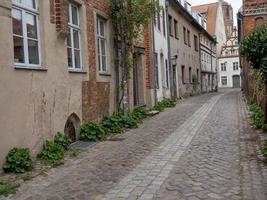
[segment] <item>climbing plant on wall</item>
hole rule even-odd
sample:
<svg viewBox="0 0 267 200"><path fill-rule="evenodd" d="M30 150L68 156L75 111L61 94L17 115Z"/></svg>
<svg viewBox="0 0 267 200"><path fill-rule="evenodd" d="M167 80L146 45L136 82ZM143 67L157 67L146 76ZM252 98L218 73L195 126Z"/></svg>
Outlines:
<svg viewBox="0 0 267 200"><path fill-rule="evenodd" d="M117 45L117 56L118 58L117 63L120 69L121 74L119 82L120 87L118 91L119 101L119 107L123 106L124 112L126 115L128 112L128 102L127 98L128 94L128 81L130 77L130 70L132 67L133 59L132 61L133 55L134 45L137 41L143 34L145 29L148 24L159 11L160 13L160 8L158 0L112 0L112 13L111 13L114 30L115 41L115 45Z"/></svg>
<svg viewBox="0 0 267 200"><path fill-rule="evenodd" d="M248 60L251 64L254 69L259 69L262 76L267 85L267 25L263 25L265 26L260 27L252 32L251 34L244 38L244 39L241 44L240 48L241 54L245 55Z"/></svg>

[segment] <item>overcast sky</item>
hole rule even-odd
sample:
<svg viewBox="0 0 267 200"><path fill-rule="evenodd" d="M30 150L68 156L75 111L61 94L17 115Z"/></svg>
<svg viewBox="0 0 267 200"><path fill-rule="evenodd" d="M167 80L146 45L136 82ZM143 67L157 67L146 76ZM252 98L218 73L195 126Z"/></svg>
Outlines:
<svg viewBox="0 0 267 200"><path fill-rule="evenodd" d="M242 6L242 0L224 0L231 4L234 10L234 15L235 23L236 25L236 14L241 6ZM188 2L189 2L193 5L191 6L197 5L204 4L208 3L217 2L217 0L188 0Z"/></svg>

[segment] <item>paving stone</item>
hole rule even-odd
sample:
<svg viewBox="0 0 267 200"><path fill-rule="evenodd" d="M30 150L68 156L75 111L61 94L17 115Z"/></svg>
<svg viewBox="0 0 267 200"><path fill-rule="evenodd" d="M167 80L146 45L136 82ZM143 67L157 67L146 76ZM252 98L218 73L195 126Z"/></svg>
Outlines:
<svg viewBox="0 0 267 200"><path fill-rule="evenodd" d="M258 139L260 135L253 130L249 124L248 110L240 92L234 90L221 93L208 94L191 98L173 108L148 119L137 129L128 131L121 136L125 140L104 142L95 145L79 155L78 157L68 161L64 165L50 171L48 177L39 177L24 184L16 194L7 198L0 197L0 200L47 200L52 198L68 200L104 200L119 199L123 200L142 199L171 200L207 200L212 199L243 200L267 200L267 167L258 159L259 152Z"/></svg>

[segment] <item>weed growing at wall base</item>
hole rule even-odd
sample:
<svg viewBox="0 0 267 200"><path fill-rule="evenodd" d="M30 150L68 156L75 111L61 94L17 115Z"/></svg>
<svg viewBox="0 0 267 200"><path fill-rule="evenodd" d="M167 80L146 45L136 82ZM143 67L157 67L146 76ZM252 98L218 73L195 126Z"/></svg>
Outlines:
<svg viewBox="0 0 267 200"><path fill-rule="evenodd" d="M31 171L34 166L34 162L31 158L29 151L29 149L25 148L12 148L14 149L10 150L6 158L6 161L3 166L3 170L6 172L24 173L26 171Z"/></svg>
<svg viewBox="0 0 267 200"><path fill-rule="evenodd" d="M20 185L18 184L13 184L6 182L0 181L0 196L2 195L6 197L10 195L11 194L15 194L17 189Z"/></svg>

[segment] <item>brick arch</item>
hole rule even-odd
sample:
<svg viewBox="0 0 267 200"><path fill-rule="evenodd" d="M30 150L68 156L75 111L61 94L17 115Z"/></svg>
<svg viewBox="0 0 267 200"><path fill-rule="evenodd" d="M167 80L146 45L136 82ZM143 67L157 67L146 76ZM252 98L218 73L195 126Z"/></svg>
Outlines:
<svg viewBox="0 0 267 200"><path fill-rule="evenodd" d="M73 113L67 118L66 124L65 122L64 133L73 141L71 142L75 142L78 139L81 123L80 119L77 114Z"/></svg>
<svg viewBox="0 0 267 200"><path fill-rule="evenodd" d="M262 17L256 17L254 21L254 27L257 28L255 27L259 27L263 25L264 25L264 18Z"/></svg>

